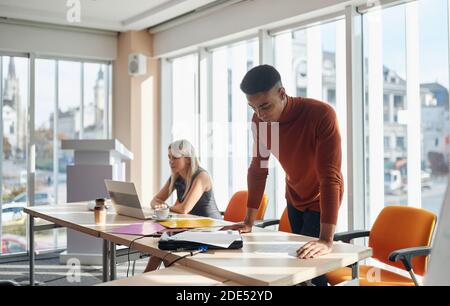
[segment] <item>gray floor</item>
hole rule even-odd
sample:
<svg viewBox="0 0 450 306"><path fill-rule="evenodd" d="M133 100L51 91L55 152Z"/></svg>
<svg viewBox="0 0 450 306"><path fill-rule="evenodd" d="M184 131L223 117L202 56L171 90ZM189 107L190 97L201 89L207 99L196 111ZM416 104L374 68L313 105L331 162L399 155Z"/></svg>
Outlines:
<svg viewBox="0 0 450 306"><path fill-rule="evenodd" d="M69 266L59 264L59 258L55 257L50 259L42 259L36 260L35 271L35 280L44 286L89 286L101 283L102 281L102 271L101 266L81 266L79 272L75 275L79 275L79 280L74 274ZM0 280L10 280L27 285L29 282L29 266L28 261L19 261L21 262L0 263ZM117 278L122 278L126 277L127 269L127 263L117 265ZM143 271L147 263L147 259L143 259L136 262L135 275ZM132 264L130 264L129 274L131 277Z"/></svg>

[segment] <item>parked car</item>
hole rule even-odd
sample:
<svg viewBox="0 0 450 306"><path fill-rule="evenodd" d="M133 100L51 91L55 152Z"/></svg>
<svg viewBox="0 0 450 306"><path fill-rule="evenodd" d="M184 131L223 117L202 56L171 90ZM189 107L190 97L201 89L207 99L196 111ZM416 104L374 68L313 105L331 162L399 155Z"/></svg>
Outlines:
<svg viewBox="0 0 450 306"><path fill-rule="evenodd" d="M27 251L27 246L25 238L20 236L14 235L2 235L1 247L2 249L2 254L12 253L25 252Z"/></svg>
<svg viewBox="0 0 450 306"><path fill-rule="evenodd" d="M27 241L25 237L16 235L8 234L4 234L2 237L1 246L2 254L14 253L25 252L27 251ZM52 245L43 241L37 241L35 242L36 250L44 250L51 249Z"/></svg>
<svg viewBox="0 0 450 306"><path fill-rule="evenodd" d="M385 170L384 175L384 186L386 194L397 194L402 192L406 192L408 188L408 184L405 183L407 177L402 177L401 171L397 170ZM432 188L432 180L431 175L428 171L421 170L421 186L422 190L428 190Z"/></svg>
<svg viewBox="0 0 450 306"><path fill-rule="evenodd" d="M35 195L35 200L34 204L37 206L38 205L44 205L53 204L54 200L53 195L47 192L36 192ZM22 192L13 199L12 202L6 203L5 204L21 203L25 203L26 205L27 199L27 194L26 192Z"/></svg>
<svg viewBox="0 0 450 306"><path fill-rule="evenodd" d="M393 194L397 192L401 192L402 191L404 186L401 174L402 173L398 170L385 170L384 175L384 185L385 193L388 194Z"/></svg>
<svg viewBox="0 0 450 306"><path fill-rule="evenodd" d="M432 185L432 182L431 173L427 171L422 170L421 173L421 182L422 188L423 190L427 190L431 189Z"/></svg>
<svg viewBox="0 0 450 306"><path fill-rule="evenodd" d="M4 225L10 222L15 222L25 218L25 214L22 209L26 206L26 203L15 203L9 204L4 204L2 208L2 215L1 220L2 218L2 224Z"/></svg>

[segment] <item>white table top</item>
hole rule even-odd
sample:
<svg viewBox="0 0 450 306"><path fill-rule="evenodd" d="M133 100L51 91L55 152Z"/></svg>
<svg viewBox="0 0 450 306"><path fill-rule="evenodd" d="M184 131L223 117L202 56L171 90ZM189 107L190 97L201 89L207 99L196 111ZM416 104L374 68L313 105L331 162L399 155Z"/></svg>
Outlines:
<svg viewBox="0 0 450 306"><path fill-rule="evenodd" d="M258 228L254 227L253 233L243 234L244 247L238 250L210 250L192 257L187 257L177 262L181 265L245 285L294 285L339 268L344 267L371 256L372 252L371 248L342 243L335 243L332 253L313 259L299 259L295 257L295 251L304 243L315 238ZM127 246L138 236L113 234L109 233L113 228L143 222L142 220L116 214L112 211L107 213L107 220L105 225L96 225L94 221L94 212L87 210L87 203L82 203L28 208L24 210L29 214L69 228ZM186 254L185 252L170 254L166 251L159 250L157 245L159 238L143 238L134 242L132 248L171 261ZM145 222L155 222L150 220Z"/></svg>

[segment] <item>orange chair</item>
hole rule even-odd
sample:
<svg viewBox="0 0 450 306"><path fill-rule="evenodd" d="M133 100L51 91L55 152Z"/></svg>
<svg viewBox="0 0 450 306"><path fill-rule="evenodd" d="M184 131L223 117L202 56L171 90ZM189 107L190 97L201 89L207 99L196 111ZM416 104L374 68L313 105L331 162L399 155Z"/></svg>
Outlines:
<svg viewBox="0 0 450 306"><path fill-rule="evenodd" d="M292 233L292 231L288 217L288 213L287 208L285 208L282 214L280 219L273 219L263 220L263 221L256 224L257 226L265 228L265 227L274 225L278 224L278 230L283 232Z"/></svg>
<svg viewBox="0 0 450 306"><path fill-rule="evenodd" d="M239 191L234 194L230 200L224 213L224 220L232 222L240 222L244 221L246 216L247 210L247 206L248 191ZM256 220L262 220L264 216L268 202L268 197L264 194L262 199L257 213Z"/></svg>
<svg viewBox="0 0 450 306"><path fill-rule="evenodd" d="M348 243L355 238L369 237L369 245L373 250L373 257L382 263L408 271L411 277L410 279L393 272L384 269L380 269L365 265L360 265L359 276L359 283L363 286L413 286L418 284L415 274L422 275L426 272L427 257L430 253L431 249L430 245L436 222L436 215L426 210L422 209L404 206L388 206L383 209L373 224L371 231L354 231L336 234L335 233L334 240ZM333 285L352 279L352 272L350 268L343 268L326 274L328 282Z"/></svg>
<svg viewBox="0 0 450 306"><path fill-rule="evenodd" d="M285 208L282 214L280 219L279 224L278 230L281 231L289 233L293 233L292 232L291 226L289 221L287 208Z"/></svg>

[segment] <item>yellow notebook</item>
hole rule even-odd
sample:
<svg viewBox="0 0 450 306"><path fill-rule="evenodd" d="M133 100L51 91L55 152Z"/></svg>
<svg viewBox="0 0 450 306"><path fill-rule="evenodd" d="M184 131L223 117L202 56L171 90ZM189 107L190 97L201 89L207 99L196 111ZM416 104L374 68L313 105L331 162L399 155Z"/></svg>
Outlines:
<svg viewBox="0 0 450 306"><path fill-rule="evenodd" d="M200 218L198 219L176 219L165 221L159 222L159 223L167 228L199 228L215 226L219 226L222 224L212 219L204 219Z"/></svg>

